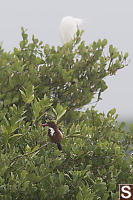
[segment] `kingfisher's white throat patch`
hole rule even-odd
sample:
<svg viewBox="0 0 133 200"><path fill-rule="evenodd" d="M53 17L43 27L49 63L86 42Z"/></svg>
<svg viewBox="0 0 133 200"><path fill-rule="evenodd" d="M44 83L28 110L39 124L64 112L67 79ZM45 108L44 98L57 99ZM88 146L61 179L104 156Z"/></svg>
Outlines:
<svg viewBox="0 0 133 200"><path fill-rule="evenodd" d="M53 128L50 127L49 129L50 131L50 135L53 136L55 132Z"/></svg>

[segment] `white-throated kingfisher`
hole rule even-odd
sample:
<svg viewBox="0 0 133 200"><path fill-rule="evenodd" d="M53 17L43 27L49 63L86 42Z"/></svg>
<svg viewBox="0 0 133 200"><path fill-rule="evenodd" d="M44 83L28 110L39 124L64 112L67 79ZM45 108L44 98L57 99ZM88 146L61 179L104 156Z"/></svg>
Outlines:
<svg viewBox="0 0 133 200"><path fill-rule="evenodd" d="M48 131L48 135L51 141L51 142L56 143L59 150L60 150L61 152L62 148L60 143L63 137L63 135L61 129L57 127L57 125L52 121L48 122L44 124L41 124L41 126L48 126L49 127Z"/></svg>

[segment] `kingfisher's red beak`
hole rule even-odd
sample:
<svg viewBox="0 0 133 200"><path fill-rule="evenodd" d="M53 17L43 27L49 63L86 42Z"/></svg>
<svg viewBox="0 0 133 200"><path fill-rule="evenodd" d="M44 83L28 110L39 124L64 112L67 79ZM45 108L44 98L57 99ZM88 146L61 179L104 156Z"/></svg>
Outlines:
<svg viewBox="0 0 133 200"><path fill-rule="evenodd" d="M41 124L41 126L48 126L48 124L46 122L45 124Z"/></svg>

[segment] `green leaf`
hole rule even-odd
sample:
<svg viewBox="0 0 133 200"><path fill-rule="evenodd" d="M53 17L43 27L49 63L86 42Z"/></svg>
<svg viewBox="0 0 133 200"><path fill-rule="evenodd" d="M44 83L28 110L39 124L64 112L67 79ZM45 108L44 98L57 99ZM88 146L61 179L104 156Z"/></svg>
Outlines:
<svg viewBox="0 0 133 200"><path fill-rule="evenodd" d="M109 192L105 192L102 198L102 200L108 200L109 194Z"/></svg>
<svg viewBox="0 0 133 200"><path fill-rule="evenodd" d="M45 95L47 94L45 94L43 99L44 101L43 102L43 106L48 107L52 105L52 103L50 99Z"/></svg>
<svg viewBox="0 0 133 200"><path fill-rule="evenodd" d="M14 180L14 175L12 171L11 174L11 179Z"/></svg>
<svg viewBox="0 0 133 200"><path fill-rule="evenodd" d="M119 127L121 128L119 129L123 129L126 125L126 123L125 122L121 122Z"/></svg>
<svg viewBox="0 0 133 200"><path fill-rule="evenodd" d="M32 102L34 99L34 94L31 95L31 96L26 99L26 103L28 104Z"/></svg>
<svg viewBox="0 0 133 200"><path fill-rule="evenodd" d="M104 48L107 44L107 39L104 39L102 42L102 48Z"/></svg>
<svg viewBox="0 0 133 200"><path fill-rule="evenodd" d="M112 116L116 113L116 109L115 108L111 109L107 114L107 117Z"/></svg>
<svg viewBox="0 0 133 200"><path fill-rule="evenodd" d="M56 107L57 115L57 120L56 118L57 122L66 112L66 108L64 108L58 103Z"/></svg>
<svg viewBox="0 0 133 200"><path fill-rule="evenodd" d="M96 186L96 190L99 192L104 193L106 190L106 183L104 182L100 182L102 183L97 183Z"/></svg>
<svg viewBox="0 0 133 200"><path fill-rule="evenodd" d="M27 117L25 116L19 119L15 122L16 124L22 121Z"/></svg>
<svg viewBox="0 0 133 200"><path fill-rule="evenodd" d="M25 150L27 153L31 152L31 149L29 145L27 144L25 148Z"/></svg>
<svg viewBox="0 0 133 200"><path fill-rule="evenodd" d="M67 194L69 191L69 186L68 185L64 185L64 194Z"/></svg>
<svg viewBox="0 0 133 200"><path fill-rule="evenodd" d="M133 133L133 124L132 122L129 126L130 132Z"/></svg>
<svg viewBox="0 0 133 200"><path fill-rule="evenodd" d="M9 142L11 143L15 142L15 140L19 137L23 135L21 134L15 134L9 137Z"/></svg>
<svg viewBox="0 0 133 200"><path fill-rule="evenodd" d="M37 151L35 150L39 149L40 145L35 146L32 150L32 152Z"/></svg>
<svg viewBox="0 0 133 200"><path fill-rule="evenodd" d="M79 191L76 197L76 200L83 200L83 197L81 191Z"/></svg>
<svg viewBox="0 0 133 200"><path fill-rule="evenodd" d="M116 189L117 183L116 185L116 180L114 179L112 179L109 184L109 189L112 191Z"/></svg>
<svg viewBox="0 0 133 200"><path fill-rule="evenodd" d="M101 44L101 39L99 39L97 43L97 47L100 48Z"/></svg>
<svg viewBox="0 0 133 200"><path fill-rule="evenodd" d="M15 55L19 55L19 51L18 48L14 48L14 53Z"/></svg>
<svg viewBox="0 0 133 200"><path fill-rule="evenodd" d="M59 180L61 184L64 183L64 174L65 173L61 172L59 174Z"/></svg>
<svg viewBox="0 0 133 200"><path fill-rule="evenodd" d="M19 90L20 92L23 97L26 98L26 94L20 89Z"/></svg>
<svg viewBox="0 0 133 200"><path fill-rule="evenodd" d="M125 61L126 60L128 56L128 52L126 52L124 56Z"/></svg>
<svg viewBox="0 0 133 200"><path fill-rule="evenodd" d="M22 170L21 175L21 179L23 179L23 181L26 177L28 173L26 170Z"/></svg>
<svg viewBox="0 0 133 200"><path fill-rule="evenodd" d="M23 91L19 89L20 92L22 96L24 102L27 104L31 103L34 99L34 86L32 84L28 84L28 86L29 87L25 88L25 92L23 92Z"/></svg>
<svg viewBox="0 0 133 200"><path fill-rule="evenodd" d="M113 51L113 45L110 45L109 48L109 53L112 54L113 54L114 49Z"/></svg>
<svg viewBox="0 0 133 200"><path fill-rule="evenodd" d="M52 109L53 112L55 116L56 118L57 116L58 115L56 110L53 108Z"/></svg>
<svg viewBox="0 0 133 200"><path fill-rule="evenodd" d="M31 181L25 181L27 182L24 182L22 188L24 192L29 186L30 182Z"/></svg>
<svg viewBox="0 0 133 200"><path fill-rule="evenodd" d="M25 46L25 43L26 42L22 41L20 43L20 47L22 50Z"/></svg>

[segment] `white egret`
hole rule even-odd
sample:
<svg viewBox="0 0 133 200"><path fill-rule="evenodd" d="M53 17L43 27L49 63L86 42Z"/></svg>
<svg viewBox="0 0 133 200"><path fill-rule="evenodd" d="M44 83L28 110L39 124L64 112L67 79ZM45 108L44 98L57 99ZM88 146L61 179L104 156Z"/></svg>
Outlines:
<svg viewBox="0 0 133 200"><path fill-rule="evenodd" d="M71 16L67 16L63 18L60 24L60 30L61 42L64 44L71 41L72 40L73 40L80 25L82 24L83 20L78 18L75 18Z"/></svg>

